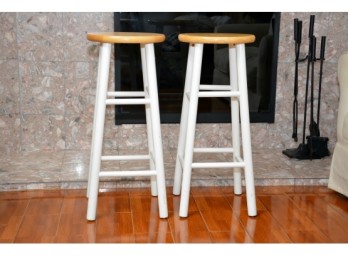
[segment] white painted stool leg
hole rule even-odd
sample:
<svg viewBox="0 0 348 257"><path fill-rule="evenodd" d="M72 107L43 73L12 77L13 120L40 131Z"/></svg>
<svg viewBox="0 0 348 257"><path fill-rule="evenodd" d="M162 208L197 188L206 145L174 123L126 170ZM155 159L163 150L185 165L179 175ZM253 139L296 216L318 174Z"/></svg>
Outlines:
<svg viewBox="0 0 348 257"><path fill-rule="evenodd" d="M177 150L175 170L174 178L173 191L173 195L179 195L181 190L182 176L182 171L183 169L181 161L183 159L185 151L184 147L185 147L187 128L188 110L189 100L187 96L190 93L192 81L192 68L193 64L194 46L190 44L189 48L187 65L186 70L185 84L183 94L183 101L181 114L180 127L178 145Z"/></svg>
<svg viewBox="0 0 348 257"><path fill-rule="evenodd" d="M239 99L235 97L231 97L231 120L232 132L233 154L233 161L237 161L240 157L240 136L239 103ZM238 91L238 81L237 66L237 62L236 47L233 45L229 45L229 53L230 75L230 82L232 91ZM242 172L241 168L233 168L234 186L234 193L238 195L242 194Z"/></svg>
<svg viewBox="0 0 348 257"><path fill-rule="evenodd" d="M111 48L111 44L103 43L100 48L101 62L100 69L100 73L98 70L98 74L100 74L100 79L98 84L99 88L97 90L98 95L95 97L97 98L95 111L94 115L95 123L92 142L94 152L91 160L92 166L90 169L89 195L88 202L87 216L87 220L95 220L96 216L96 212L98 196L99 180L99 174L101 161L103 138L104 125L105 119L106 99L108 84L109 71Z"/></svg>
<svg viewBox="0 0 348 257"><path fill-rule="evenodd" d="M96 126L96 120L97 119L93 118L93 122L92 139L90 153L89 175L88 179L87 190L87 197L89 197L90 188L91 176L92 173L91 170L93 166L93 162L94 158L93 159L94 153L94 145ZM98 99L100 84L101 73L102 57L101 50L99 53L98 67L97 72L97 77L95 95L95 102L94 113L97 113Z"/></svg>
<svg viewBox="0 0 348 257"><path fill-rule="evenodd" d="M195 135L196 120L197 116L198 100L198 95L200 83L201 71L203 48L203 44L195 44L194 48L195 47L193 59L192 82L190 94L189 98L189 103L187 131L185 147L182 184L180 205L179 216L182 217L187 217L188 213L191 177L192 169L193 151Z"/></svg>
<svg viewBox="0 0 348 257"><path fill-rule="evenodd" d="M162 139L160 123L159 106L157 85L156 66L155 61L154 44L145 44L146 56L146 64L148 73L149 93L151 101L151 109L152 129L154 149L154 156L157 175L156 174L157 180L158 199L159 207L159 214L160 218L167 218L168 214L166 192L166 188L164 170L163 156Z"/></svg>
<svg viewBox="0 0 348 257"><path fill-rule="evenodd" d="M147 131L148 147L149 155L154 157L150 159L150 168L151 170L155 170L155 164L153 158L155 158L155 156L153 156L154 151L154 147L152 129L152 124L151 109L151 105L146 104L145 107L146 119ZM150 97L148 91L149 84L148 79L148 73L146 61L146 54L145 45L141 44L140 46L141 56L142 70L144 89L145 94L145 98L149 99ZM158 193L157 190L156 176L151 176L151 195L156 197Z"/></svg>
<svg viewBox="0 0 348 257"><path fill-rule="evenodd" d="M253 167L252 158L251 139L250 132L250 124L249 115L244 115L242 113L249 114L248 97L247 84L246 69L245 46L244 44L236 44L237 56L238 83L240 93L240 98L241 120L242 139L243 151L243 157L245 164L245 181L246 187L247 207L249 216L257 216L256 201L254 182Z"/></svg>

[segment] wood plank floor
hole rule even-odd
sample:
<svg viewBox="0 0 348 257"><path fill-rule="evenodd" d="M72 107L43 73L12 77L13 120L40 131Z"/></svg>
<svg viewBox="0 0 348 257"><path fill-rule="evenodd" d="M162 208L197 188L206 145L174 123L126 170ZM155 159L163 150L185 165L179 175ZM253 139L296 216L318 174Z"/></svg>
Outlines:
<svg viewBox="0 0 348 257"><path fill-rule="evenodd" d="M178 213L180 198L171 194L171 188L167 189L168 197L169 219L160 219L158 215L157 197L151 197L149 188L135 189L126 189L100 192L97 213L97 219L94 223L86 221L87 200L85 196L85 190L41 190L6 192L0 192L0 243L7 243L348 243L348 199L341 195L322 186L269 186L256 188L258 217L248 217L246 209L246 201L245 194L238 196L233 195L233 187L192 187L188 218L179 218Z"/></svg>

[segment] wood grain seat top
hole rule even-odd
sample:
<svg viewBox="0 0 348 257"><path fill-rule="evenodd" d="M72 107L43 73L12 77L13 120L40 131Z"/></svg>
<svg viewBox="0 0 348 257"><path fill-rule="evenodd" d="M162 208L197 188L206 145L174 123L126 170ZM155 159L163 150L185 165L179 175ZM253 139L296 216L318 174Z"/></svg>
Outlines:
<svg viewBox="0 0 348 257"><path fill-rule="evenodd" d="M226 33L225 33L182 33L184 34L179 34L179 40L182 42L190 43L209 44L242 44L253 43L255 40L255 35L249 34Z"/></svg>
<svg viewBox="0 0 348 257"><path fill-rule="evenodd" d="M87 39L91 41L103 43L135 44L139 44L158 43L162 42L166 39L164 34L155 33L137 32L90 32L92 33L87 33Z"/></svg>

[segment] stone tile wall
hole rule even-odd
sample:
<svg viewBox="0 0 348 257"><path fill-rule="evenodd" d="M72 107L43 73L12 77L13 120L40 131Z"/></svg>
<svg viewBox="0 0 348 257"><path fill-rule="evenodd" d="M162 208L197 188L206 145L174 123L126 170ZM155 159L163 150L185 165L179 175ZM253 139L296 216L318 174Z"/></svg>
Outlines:
<svg viewBox="0 0 348 257"><path fill-rule="evenodd" d="M113 31L113 13L21 13L0 13L0 154L25 151L70 149L75 150L90 148L98 50L97 45L86 40L86 32L91 31ZM275 124L251 124L253 148L277 148L282 149L298 146L292 139L292 114L294 62L293 18L303 19L304 36L308 33L309 13L282 13L281 21L278 66L276 108ZM329 137L332 148L336 141L336 119L339 96L336 68L339 56L348 49L348 13L316 13L315 33L319 38L322 34L327 36L327 52L324 67L320 127L322 135ZM131 125L115 126L113 106L107 109L104 143L106 149L146 148L146 131L144 125ZM231 137L228 124L198 124L197 129L197 143L201 145L221 146L228 145ZM178 124L162 124L162 130L164 149L175 149L177 144ZM304 99L304 90L306 71L306 63L300 63L299 83L299 114L303 113L303 104L300 99ZM302 53L306 55L307 39L303 37ZM302 115L300 115L299 131L301 140L302 123ZM110 89L114 83L113 72L111 70ZM319 73L319 62L315 66Z"/></svg>

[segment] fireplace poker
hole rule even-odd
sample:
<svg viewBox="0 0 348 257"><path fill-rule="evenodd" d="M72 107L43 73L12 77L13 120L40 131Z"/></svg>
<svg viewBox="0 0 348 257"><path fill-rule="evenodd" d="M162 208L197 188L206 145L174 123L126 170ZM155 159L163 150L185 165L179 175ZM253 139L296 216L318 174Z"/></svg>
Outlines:
<svg viewBox="0 0 348 257"><path fill-rule="evenodd" d="M302 21L300 21L296 18L295 20L294 18L294 31L295 51L295 66L294 87L294 91L293 112L293 132L292 137L296 143L298 140L297 134L298 114L298 103L297 99L298 91L298 65L299 59L300 49L302 34Z"/></svg>
<svg viewBox="0 0 348 257"><path fill-rule="evenodd" d="M307 110L307 106L308 100L307 102L308 97L309 79L309 75L311 66L312 52L312 42L311 38L313 37L314 27L314 22L315 16L313 15L310 16L309 36L309 42L307 64L307 76L306 80L305 97L304 113L303 132L302 144L305 145L306 131L306 122Z"/></svg>
<svg viewBox="0 0 348 257"><path fill-rule="evenodd" d="M321 94L322 79L323 71L323 64L325 59L324 54L325 56L325 48L326 40L326 36L322 36L321 39L321 44L320 59L320 63L319 80L318 98L317 116L317 123L319 134L320 136L319 123L320 112Z"/></svg>
<svg viewBox="0 0 348 257"><path fill-rule="evenodd" d="M312 36L310 40L311 40L311 54L310 58L311 66L311 87L310 106L310 122L309 126L310 136L319 136L319 131L317 123L314 120L314 66L316 59L316 37L314 36Z"/></svg>

